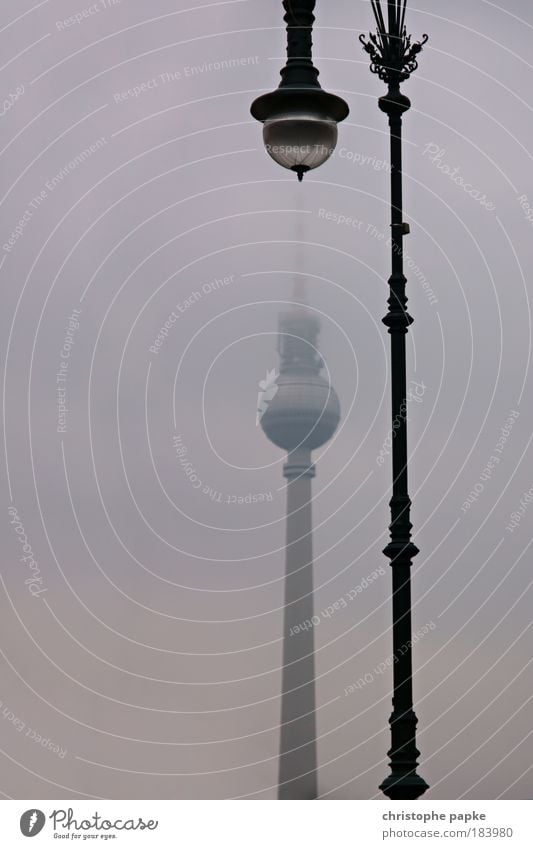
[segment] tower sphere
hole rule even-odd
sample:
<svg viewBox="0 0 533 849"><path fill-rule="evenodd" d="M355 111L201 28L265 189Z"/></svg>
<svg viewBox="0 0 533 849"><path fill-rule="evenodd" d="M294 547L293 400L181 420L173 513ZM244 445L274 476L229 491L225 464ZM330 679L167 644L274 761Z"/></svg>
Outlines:
<svg viewBox="0 0 533 849"><path fill-rule="evenodd" d="M334 388L321 374L323 362L316 345L320 324L317 318L307 309L299 308L284 313L280 318L279 343L281 361L280 374L276 382L278 389L261 420L262 428L270 441L289 452L299 449L313 450L323 445L333 436L340 419L340 403Z"/></svg>

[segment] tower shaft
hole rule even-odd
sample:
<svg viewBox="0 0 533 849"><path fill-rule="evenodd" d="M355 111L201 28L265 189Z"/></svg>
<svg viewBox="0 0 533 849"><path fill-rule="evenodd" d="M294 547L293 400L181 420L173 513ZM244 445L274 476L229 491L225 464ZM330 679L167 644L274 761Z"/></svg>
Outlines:
<svg viewBox="0 0 533 849"><path fill-rule="evenodd" d="M340 421L340 406L338 396L328 380L321 375L323 361L317 347L320 322L315 311L301 305L281 315L278 346L281 362L276 391L261 419L261 425L267 437L288 454L283 473L287 481L286 560L284 616L279 783L278 799L313 799L317 797L317 776L313 604L313 575L311 483L315 473L310 452L328 443Z"/></svg>
<svg viewBox="0 0 533 849"><path fill-rule="evenodd" d="M313 574L311 484L314 473L309 449L300 449L288 455L288 461L284 467L284 475L287 481L286 561L283 648L281 727L278 798L287 800L314 799L317 795L316 722L313 615Z"/></svg>

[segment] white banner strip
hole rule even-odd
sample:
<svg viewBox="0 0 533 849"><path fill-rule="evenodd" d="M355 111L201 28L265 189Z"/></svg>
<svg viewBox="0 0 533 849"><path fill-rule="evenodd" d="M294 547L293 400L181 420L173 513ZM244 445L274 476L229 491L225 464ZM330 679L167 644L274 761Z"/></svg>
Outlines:
<svg viewBox="0 0 533 849"><path fill-rule="evenodd" d="M532 849L531 803L526 801L427 801L414 803L370 801L279 802L271 801L48 801L4 801L0 803L0 829L3 847L33 846L37 847L58 846L67 841L85 845L165 847L252 849L297 849L304 847L403 847L426 849L432 845L458 847L475 845L516 849ZM30 838L35 838L35 844L27 844Z"/></svg>

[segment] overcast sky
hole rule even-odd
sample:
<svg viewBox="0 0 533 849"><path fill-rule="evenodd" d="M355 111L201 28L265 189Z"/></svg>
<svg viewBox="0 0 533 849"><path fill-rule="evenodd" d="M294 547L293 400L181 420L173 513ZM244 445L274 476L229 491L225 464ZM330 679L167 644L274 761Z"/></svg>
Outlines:
<svg viewBox="0 0 533 849"><path fill-rule="evenodd" d="M384 85L370 73L357 36L373 24L367 0L318 2L314 55L323 87L342 95L351 106L332 159L301 183L268 158L248 107L255 96L277 86L285 49L281 3L241 0L222 2L19 0L0 9L1 73L0 341L3 361L2 540L0 603L0 793L12 798L274 798L276 794L281 649L284 506L283 453L268 442L255 421L259 383L276 365L277 314L291 300L295 279L305 280L309 304L322 317L321 350L342 404L342 422L333 440L316 454L314 493L319 790L324 798L373 798L387 771L391 677L390 568L381 551L387 540L390 473L389 337L381 321L387 300L389 167L386 119L376 106ZM529 798L531 791L531 561L533 485L530 271L533 262L532 11L526 0L505 3L413 0L407 23L414 35L430 34L417 74L404 87L414 106L405 119L405 201L410 309L415 321L408 338L410 452L410 482L415 540L421 551L413 566L414 687L422 765L431 798ZM357 588L355 599L329 618L320 613ZM160 334L173 311L180 317Z"/></svg>

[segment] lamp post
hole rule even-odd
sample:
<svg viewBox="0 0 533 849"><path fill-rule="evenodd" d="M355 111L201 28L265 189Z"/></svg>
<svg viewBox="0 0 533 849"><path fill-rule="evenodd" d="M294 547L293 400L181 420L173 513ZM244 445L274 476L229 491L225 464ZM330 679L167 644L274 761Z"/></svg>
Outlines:
<svg viewBox="0 0 533 849"><path fill-rule="evenodd" d="M392 448L392 484L390 540L384 551L392 564L393 648L393 709L390 717L391 747L389 751L390 773L379 787L392 800L415 800L428 789L428 785L417 773L419 752L416 746L417 719L413 707L412 691L411 564L418 551L411 538L410 501L408 490L408 467L406 399L406 335L413 320L407 311L406 280L403 270L403 239L410 227L403 221L402 179L402 116L410 107L410 100L400 92L400 86L417 68L417 56L427 40L425 34L421 42L413 42L405 27L406 0L387 0L387 24L380 0L371 0L377 27L377 33L359 37L371 60L371 69L387 86L387 93L379 99L379 108L388 116L390 132L391 174L391 263L389 310L383 321L388 328L391 339L391 380L392 422L395 435ZM283 120L293 123L292 138L302 150L310 141L309 129L302 115L327 113L326 102L316 93L316 84L305 86L305 93L296 87L284 105ZM290 45L295 43L290 34L293 27L305 30L306 72L310 78L311 58L311 34L315 2L284 2ZM262 121L271 119L273 108L262 110L262 104L272 104L273 94L257 99L252 106L252 115ZM279 163L296 171L300 180L305 170L306 162ZM349 112L337 105L337 120L342 120ZM293 53L288 48L288 69ZM265 129L264 136L266 146L270 135ZM318 167L327 157L309 167ZM279 92L284 85L284 69Z"/></svg>
<svg viewBox="0 0 533 849"><path fill-rule="evenodd" d="M416 715L413 709L412 689L411 620L411 564L419 550L411 540L410 501L408 490L408 467L406 397L406 335L413 320L407 311L406 280L403 270L403 239L410 229L403 219L402 174L402 116L410 107L410 100L400 92L400 85L417 67L417 56L427 39L413 43L405 28L406 0L388 2L388 27L384 19L380 0L371 0L377 26L377 34L359 38L371 59L371 69L388 87L387 93L379 99L379 108L388 116L390 132L391 174L391 263L389 310L383 320L391 337L391 374L392 420L395 435L392 450L393 480L392 486L390 540L383 553L391 560L392 572L394 682L393 709L390 717L391 747L388 753L391 772L379 787L390 799L417 799L428 789L428 785L417 773Z"/></svg>

